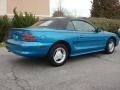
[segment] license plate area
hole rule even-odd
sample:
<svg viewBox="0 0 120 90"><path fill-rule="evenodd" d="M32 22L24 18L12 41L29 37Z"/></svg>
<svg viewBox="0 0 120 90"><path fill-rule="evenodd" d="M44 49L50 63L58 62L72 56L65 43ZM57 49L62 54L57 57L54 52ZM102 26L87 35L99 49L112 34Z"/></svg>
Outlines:
<svg viewBox="0 0 120 90"><path fill-rule="evenodd" d="M17 40L21 40L21 34L18 32L12 32L11 39Z"/></svg>

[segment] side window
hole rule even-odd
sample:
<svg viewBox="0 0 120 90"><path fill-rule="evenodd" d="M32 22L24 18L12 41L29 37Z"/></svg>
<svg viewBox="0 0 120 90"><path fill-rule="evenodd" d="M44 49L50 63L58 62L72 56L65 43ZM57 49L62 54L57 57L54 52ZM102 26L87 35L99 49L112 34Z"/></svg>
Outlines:
<svg viewBox="0 0 120 90"><path fill-rule="evenodd" d="M95 31L95 28L93 26L86 22L82 21L73 21L74 27L75 25L75 30L77 30L83 32L91 32Z"/></svg>
<svg viewBox="0 0 120 90"><path fill-rule="evenodd" d="M74 26L72 22L70 21L67 26L66 29L69 30L74 30Z"/></svg>

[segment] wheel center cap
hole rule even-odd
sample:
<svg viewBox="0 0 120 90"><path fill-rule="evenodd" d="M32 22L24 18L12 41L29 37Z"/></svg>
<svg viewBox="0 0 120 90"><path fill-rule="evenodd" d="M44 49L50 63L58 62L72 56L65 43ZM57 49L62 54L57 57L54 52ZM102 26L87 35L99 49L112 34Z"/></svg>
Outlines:
<svg viewBox="0 0 120 90"><path fill-rule="evenodd" d="M58 59L62 59L63 55L61 51L57 51L55 55L55 59L58 60Z"/></svg>

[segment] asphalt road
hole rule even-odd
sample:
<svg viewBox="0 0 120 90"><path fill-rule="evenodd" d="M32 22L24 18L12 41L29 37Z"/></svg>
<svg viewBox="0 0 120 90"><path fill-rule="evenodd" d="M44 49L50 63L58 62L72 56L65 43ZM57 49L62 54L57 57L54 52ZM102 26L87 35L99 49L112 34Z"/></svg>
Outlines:
<svg viewBox="0 0 120 90"><path fill-rule="evenodd" d="M117 46L115 53L111 55L107 55L100 52L101 53L87 55L76 57L69 59L67 63L63 66L59 67L52 67L48 65L45 61L46 60L39 60L27 59L10 53L9 54L5 48L1 48L0 51L0 90L120 90L120 45L118 48Z"/></svg>

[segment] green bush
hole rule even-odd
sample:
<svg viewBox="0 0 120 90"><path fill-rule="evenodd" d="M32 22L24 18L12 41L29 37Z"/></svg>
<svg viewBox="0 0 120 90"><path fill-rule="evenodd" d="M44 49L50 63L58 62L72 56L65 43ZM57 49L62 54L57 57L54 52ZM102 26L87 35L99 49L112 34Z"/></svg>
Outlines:
<svg viewBox="0 0 120 90"><path fill-rule="evenodd" d="M27 27L32 25L38 21L40 19L36 17L32 14L27 12L23 13L23 12L18 13L16 10L16 7L13 11L14 15L12 22L13 23L13 27L20 28Z"/></svg>
<svg viewBox="0 0 120 90"><path fill-rule="evenodd" d="M3 42L6 34L7 34L7 32L11 27L14 28L19 28L28 27L32 25L38 21L40 19L36 17L33 15L33 14L25 12L25 13L20 12L19 14L16 10L16 7L13 11L14 13L14 17L11 19L7 17L9 16L4 15L6 16L1 16L0 19L0 42Z"/></svg>
<svg viewBox="0 0 120 90"><path fill-rule="evenodd" d="M106 31L113 32L114 33L118 32L118 30L120 27L120 20L111 19L99 18L90 18L86 19L88 20L94 24L98 27L102 28Z"/></svg>
<svg viewBox="0 0 120 90"><path fill-rule="evenodd" d="M5 43L0 43L0 48L5 46Z"/></svg>
<svg viewBox="0 0 120 90"><path fill-rule="evenodd" d="M9 19L8 18L6 15L2 17L0 17L0 42L4 41L4 38L7 32L11 26L11 20Z"/></svg>

